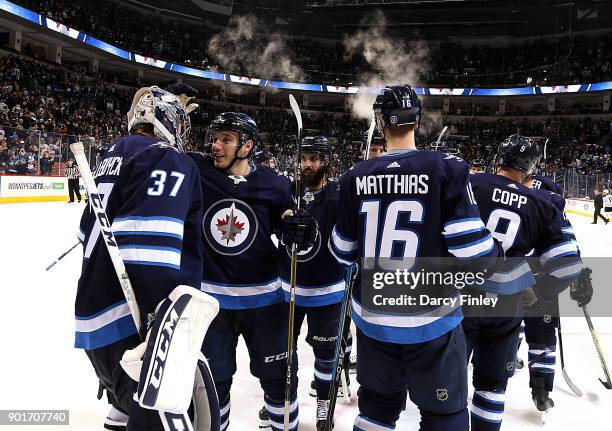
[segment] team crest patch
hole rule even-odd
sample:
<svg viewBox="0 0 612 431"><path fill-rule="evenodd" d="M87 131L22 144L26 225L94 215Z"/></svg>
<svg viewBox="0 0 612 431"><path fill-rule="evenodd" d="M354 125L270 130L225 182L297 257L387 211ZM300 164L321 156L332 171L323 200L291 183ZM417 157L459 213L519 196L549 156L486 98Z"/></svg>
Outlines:
<svg viewBox="0 0 612 431"><path fill-rule="evenodd" d="M442 388L440 389L436 389L436 396L439 401L446 401L448 398L448 391L446 388Z"/></svg>
<svg viewBox="0 0 612 431"><path fill-rule="evenodd" d="M248 249L253 242L256 236L258 228L258 221L253 210L249 205L242 201L234 199L224 199L217 202L208 209L203 218L202 229L207 242L217 253L224 255L238 255Z"/></svg>

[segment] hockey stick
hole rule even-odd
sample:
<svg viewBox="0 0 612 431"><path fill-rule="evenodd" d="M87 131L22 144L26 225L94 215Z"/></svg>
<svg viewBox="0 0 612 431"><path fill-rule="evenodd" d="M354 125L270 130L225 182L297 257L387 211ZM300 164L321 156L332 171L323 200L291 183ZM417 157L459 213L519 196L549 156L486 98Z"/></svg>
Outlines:
<svg viewBox="0 0 612 431"><path fill-rule="evenodd" d="M284 407L284 431L289 431L289 423L291 399L291 388L292 366L293 344L295 309L296 281L297 275L297 248L294 242L291 251L290 297L289 306L288 337L287 342L287 360L286 381ZM297 122L298 129L297 140L297 158L294 171L295 183L296 208L299 213L301 207L301 201L300 197L301 187L300 175L301 171L301 136L303 123L299 106L291 93L289 97L290 104Z"/></svg>
<svg viewBox="0 0 612 431"><path fill-rule="evenodd" d="M357 271L356 265L351 265L346 269L345 278L346 286L343 299L341 304L341 308L334 360L332 368L332 377L329 392L329 405L325 427L325 431L331 431L333 426L333 418L335 410L337 394L343 371L344 359L346 354L348 333L350 331L351 315L351 299L354 281Z"/></svg>
<svg viewBox="0 0 612 431"><path fill-rule="evenodd" d="M85 184L85 187L90 196L91 209L94 213L102 235L106 247L114 267L138 333L142 336L141 331L141 320L140 311L136 302L134 292L123 261L102 201L102 197L99 193L84 152L84 148L82 142L78 142L70 145Z"/></svg>
<svg viewBox="0 0 612 431"><path fill-rule="evenodd" d="M611 390L612 388L612 382L606 363L604 356L603 351L598 341L597 335L591 319L591 317L585 304L585 306L582 307L584 315L587 321L587 324L591 333L600 362L606 378L606 381L599 379L602 384L606 389Z"/></svg>
<svg viewBox="0 0 612 431"><path fill-rule="evenodd" d="M560 354L561 362L562 374L566 382L569 387L577 396L581 397L583 394L581 390L577 387L569 377L565 367L564 354L562 336L561 323L561 319L559 315L557 331L558 333Z"/></svg>
<svg viewBox="0 0 612 431"><path fill-rule="evenodd" d="M53 267L61 260L67 255L81 243L79 242L78 242L75 244L68 250L55 259L55 261L50 264L50 265L46 267L45 271L48 271Z"/></svg>
<svg viewBox="0 0 612 431"><path fill-rule="evenodd" d="M372 113L372 117L370 123L370 125L368 131L366 146L366 150L364 159L368 161L368 157L370 149L372 139L376 124L376 120L375 115L376 114Z"/></svg>
<svg viewBox="0 0 612 431"><path fill-rule="evenodd" d="M142 342L141 323L140 311L136 302L134 292L122 258L104 206L84 152L84 148L82 142L77 142L70 145L71 151L73 152L87 191L89 193L91 209L95 214L97 222L116 273L138 333ZM180 431L182 430L193 431L193 427L189 418L188 413L181 414L169 413L159 411L159 416L166 431Z"/></svg>

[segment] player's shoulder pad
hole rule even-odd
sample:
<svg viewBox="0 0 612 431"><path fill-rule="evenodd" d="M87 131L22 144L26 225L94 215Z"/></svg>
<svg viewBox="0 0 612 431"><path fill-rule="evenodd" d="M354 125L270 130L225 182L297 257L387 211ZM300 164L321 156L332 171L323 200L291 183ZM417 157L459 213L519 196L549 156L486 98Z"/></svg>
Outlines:
<svg viewBox="0 0 612 431"><path fill-rule="evenodd" d="M542 200L550 203L558 209L562 211L564 210L566 201L564 197L554 192L548 190L540 189L532 189L533 194L538 197L538 200Z"/></svg>

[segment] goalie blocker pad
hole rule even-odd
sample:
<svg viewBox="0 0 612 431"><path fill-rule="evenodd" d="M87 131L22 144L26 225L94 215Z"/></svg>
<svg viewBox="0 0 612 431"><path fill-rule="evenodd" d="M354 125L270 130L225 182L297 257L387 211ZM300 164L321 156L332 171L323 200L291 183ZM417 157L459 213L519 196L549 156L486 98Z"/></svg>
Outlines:
<svg viewBox="0 0 612 431"><path fill-rule="evenodd" d="M204 360L200 351L206 333L210 324L219 311L219 303L215 298L199 290L189 286L178 286L171 293L158 307L154 325L149 332L146 350L144 354L136 397L141 407L173 413L184 413L188 410L193 393L197 370L199 376L203 375L198 367L198 360Z"/></svg>

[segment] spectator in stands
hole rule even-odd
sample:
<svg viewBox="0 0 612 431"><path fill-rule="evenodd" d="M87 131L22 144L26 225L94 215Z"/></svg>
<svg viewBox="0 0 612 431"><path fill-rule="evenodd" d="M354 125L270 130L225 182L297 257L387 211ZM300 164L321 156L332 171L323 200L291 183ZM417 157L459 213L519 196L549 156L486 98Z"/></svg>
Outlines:
<svg viewBox="0 0 612 431"><path fill-rule="evenodd" d="M19 174L18 168L18 164L19 158L15 149L11 149L10 151L9 149L9 155L7 165L7 173L10 174Z"/></svg>
<svg viewBox="0 0 612 431"><path fill-rule="evenodd" d="M594 199L594 221L590 224L597 224L598 218L601 218L605 223L607 225L609 220L601 214L601 211L603 207L603 197L599 189L597 187L594 191L595 196Z"/></svg>
<svg viewBox="0 0 612 431"><path fill-rule="evenodd" d="M26 153L25 148L21 147L18 152L16 158L16 170L18 174L23 175L27 174L27 169L29 157Z"/></svg>
<svg viewBox="0 0 612 431"><path fill-rule="evenodd" d="M68 179L68 189L70 198L69 203L74 203L74 195L76 194L79 204L82 200L79 188L80 187L79 182L80 173L78 167L74 164L73 160L69 160L68 164L65 168L65 174Z"/></svg>
<svg viewBox="0 0 612 431"><path fill-rule="evenodd" d="M51 175L52 169L53 169L54 161L53 157L49 156L49 155L48 151L44 151L43 156L40 160L40 174L43 175Z"/></svg>

